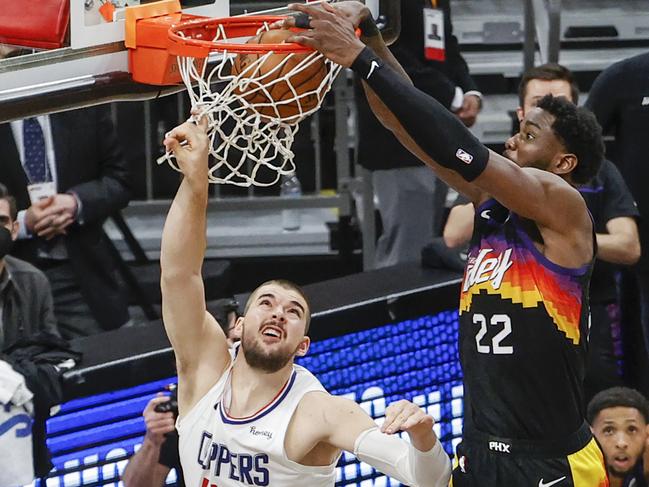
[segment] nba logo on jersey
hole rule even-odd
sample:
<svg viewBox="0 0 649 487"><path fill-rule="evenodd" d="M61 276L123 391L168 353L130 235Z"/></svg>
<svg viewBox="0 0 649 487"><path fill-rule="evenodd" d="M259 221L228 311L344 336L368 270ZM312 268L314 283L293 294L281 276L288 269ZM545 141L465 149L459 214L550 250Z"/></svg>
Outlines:
<svg viewBox="0 0 649 487"><path fill-rule="evenodd" d="M472 160L473 160L473 156L462 149L458 148L456 152L456 157L460 160L466 164L471 164Z"/></svg>

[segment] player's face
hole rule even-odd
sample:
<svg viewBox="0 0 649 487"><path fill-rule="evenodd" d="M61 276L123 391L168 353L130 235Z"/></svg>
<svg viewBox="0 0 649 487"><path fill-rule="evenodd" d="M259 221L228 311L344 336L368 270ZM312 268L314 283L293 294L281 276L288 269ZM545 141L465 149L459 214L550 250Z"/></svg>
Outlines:
<svg viewBox="0 0 649 487"><path fill-rule="evenodd" d="M536 107L540 99L549 94L558 97L564 97L574 103L570 84L564 80L548 80L532 79L527 84L525 90L525 95L523 103L523 107L519 107L517 111L519 122L522 121L526 114Z"/></svg>
<svg viewBox="0 0 649 487"><path fill-rule="evenodd" d="M504 155L521 167L532 167L545 170L550 170L552 166L565 151L565 149L552 129L552 125L555 120L554 116L538 108L533 108L526 116L521 123L519 133L510 138L506 143Z"/></svg>
<svg viewBox="0 0 649 487"><path fill-rule="evenodd" d="M286 366L296 354L304 355L308 349L309 338L304 335L306 326L307 304L298 292L273 284L269 284L257 289L252 299L243 322L242 339L242 349L247 362L250 366L269 372L275 372Z"/></svg>
<svg viewBox="0 0 649 487"><path fill-rule="evenodd" d="M618 477L622 477L631 470L643 453L647 437L647 426L643 417L637 409L628 407L614 407L601 410L592 425L593 432L602 448L609 473Z"/></svg>

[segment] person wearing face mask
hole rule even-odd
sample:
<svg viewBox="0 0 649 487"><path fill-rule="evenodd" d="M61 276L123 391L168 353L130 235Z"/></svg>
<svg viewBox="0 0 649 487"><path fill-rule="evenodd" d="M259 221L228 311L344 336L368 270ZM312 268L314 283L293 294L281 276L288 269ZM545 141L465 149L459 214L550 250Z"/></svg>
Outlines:
<svg viewBox="0 0 649 487"><path fill-rule="evenodd" d="M52 294L50 285L44 273L25 261L8 255L18 234L19 226L15 199L9 193L6 187L0 183L0 351L6 350L19 339L28 337L42 331L45 331L60 337L55 320Z"/></svg>

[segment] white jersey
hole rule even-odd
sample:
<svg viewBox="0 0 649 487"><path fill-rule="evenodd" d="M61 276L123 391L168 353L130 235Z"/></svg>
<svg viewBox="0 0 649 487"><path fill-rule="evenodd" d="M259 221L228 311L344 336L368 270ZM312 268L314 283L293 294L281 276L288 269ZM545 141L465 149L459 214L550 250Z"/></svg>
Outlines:
<svg viewBox="0 0 649 487"><path fill-rule="evenodd" d="M243 418L235 418L229 415L231 366L211 389L187 414L179 419L177 426L179 434L179 453L187 487L227 487L260 486L284 487L293 486L334 487L336 462L328 466L310 467L293 462L287 457L284 446L287 429L294 412L303 396L310 391L326 391L320 382L305 368L294 364L290 378L272 401L254 415Z"/></svg>

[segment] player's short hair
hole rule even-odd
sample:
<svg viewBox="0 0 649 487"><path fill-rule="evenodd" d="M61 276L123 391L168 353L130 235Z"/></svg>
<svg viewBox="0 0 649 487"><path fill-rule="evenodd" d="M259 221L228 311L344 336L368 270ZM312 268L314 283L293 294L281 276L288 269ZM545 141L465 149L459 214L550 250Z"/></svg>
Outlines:
<svg viewBox="0 0 649 487"><path fill-rule="evenodd" d="M570 84L572 100L577 105L579 97L579 87L572 72L568 68L556 63L547 63L527 70L523 75L518 90L519 100L520 106L523 107L526 94L527 94L527 86L530 81L537 79L547 81L563 80Z"/></svg>
<svg viewBox="0 0 649 487"><path fill-rule="evenodd" d="M6 186L0 183L0 200L6 200L9 206L10 215L11 219L15 222L17 218L17 207L15 198L10 194Z"/></svg>
<svg viewBox="0 0 649 487"><path fill-rule="evenodd" d="M602 410L617 407L626 407L636 409L642 416L646 424L649 424L649 402L639 391L626 387L613 387L597 393L592 399L588 405L587 410L587 420L591 426Z"/></svg>
<svg viewBox="0 0 649 487"><path fill-rule="evenodd" d="M257 291L262 287L268 285L277 285L285 289L297 292L304 300L306 304L305 317L306 321L305 326L305 335L307 335L309 330L311 317L311 306L309 300L301 287L291 281L284 279L274 279L265 282L258 286L250 295L246 303L244 311L244 315L246 314L252 302L252 300L256 295Z"/></svg>
<svg viewBox="0 0 649 487"><path fill-rule="evenodd" d="M583 108L577 106L563 97L555 97L551 95L546 95L538 102L537 107L553 115L555 120L552 126L553 131L564 145L567 151L576 155L578 162L571 174L572 181L577 184L584 184L591 180L597 173L604 157L605 149L602 134L602 130L593 113Z"/></svg>

